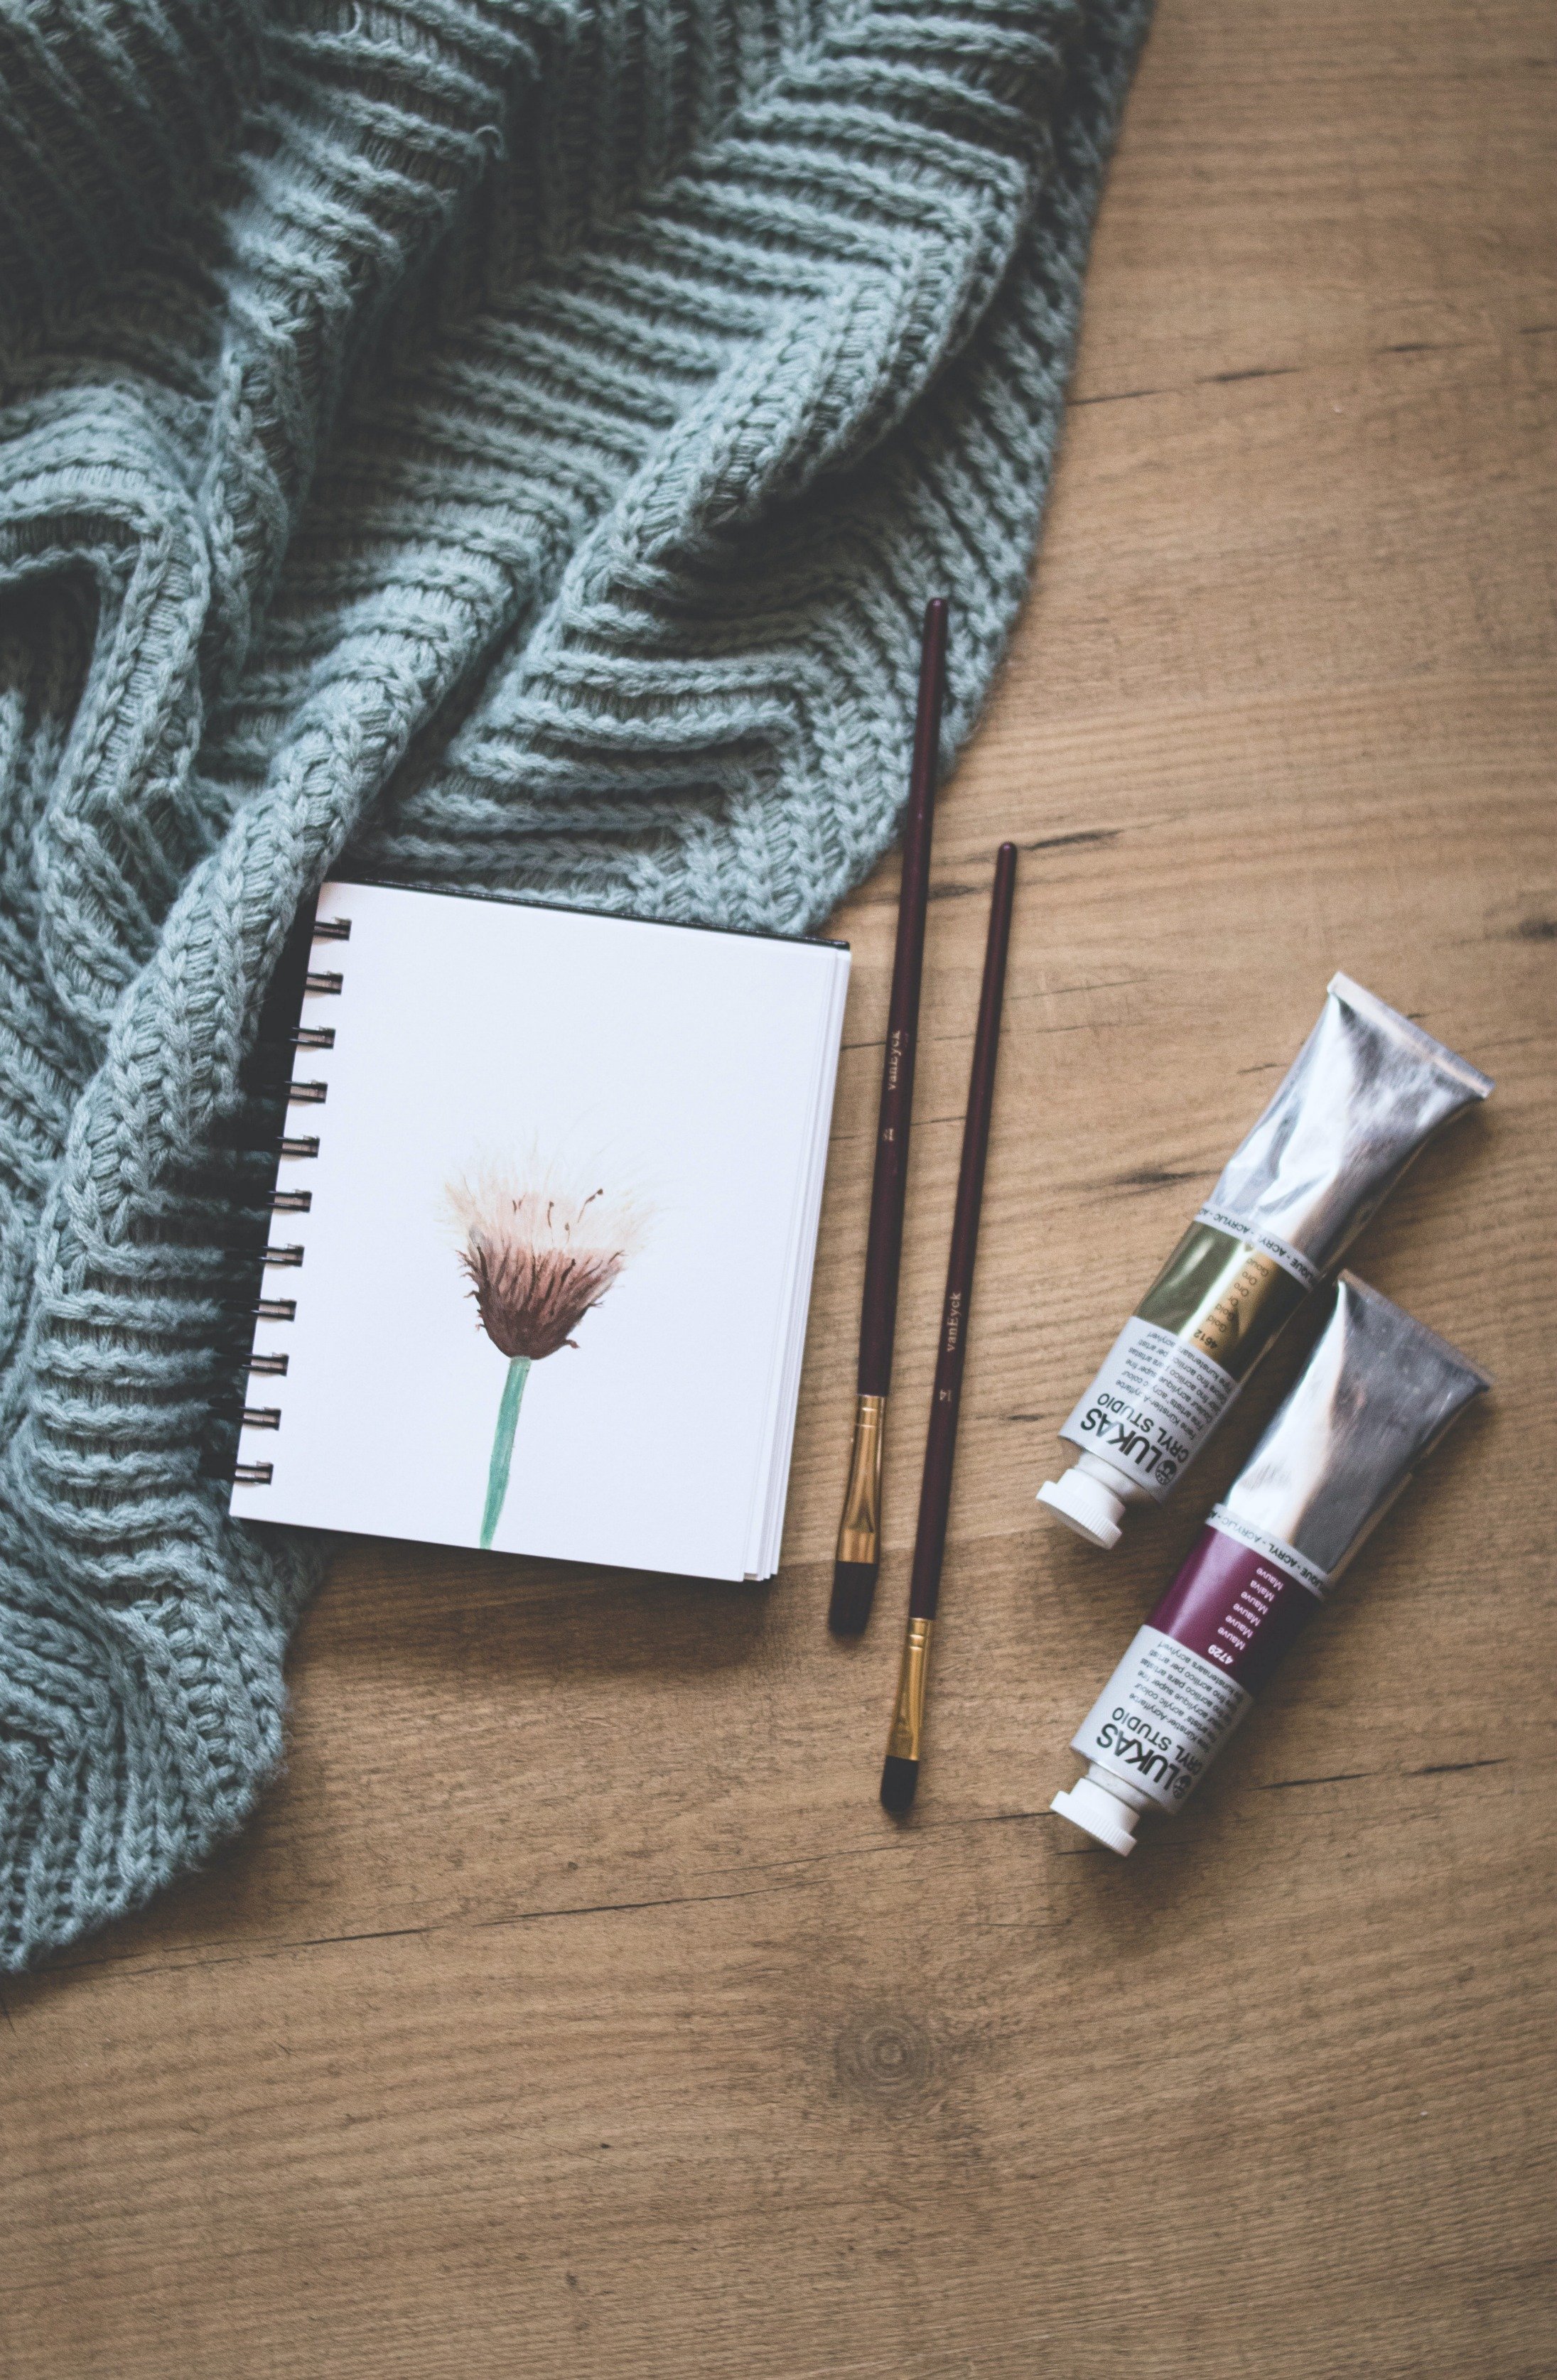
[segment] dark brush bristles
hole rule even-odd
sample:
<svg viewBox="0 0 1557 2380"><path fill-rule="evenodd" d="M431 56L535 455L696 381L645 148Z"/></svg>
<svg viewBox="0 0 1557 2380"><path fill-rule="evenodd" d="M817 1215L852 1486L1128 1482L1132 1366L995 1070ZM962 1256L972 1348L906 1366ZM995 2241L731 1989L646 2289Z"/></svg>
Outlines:
<svg viewBox="0 0 1557 2380"><path fill-rule="evenodd" d="M857 1636L863 1633L870 1617L878 1576L877 1563L835 1561L833 1591L828 1618L829 1629L838 1636Z"/></svg>
<svg viewBox="0 0 1557 2380"><path fill-rule="evenodd" d="M880 1796L882 1807L894 1815L906 1815L915 1799L920 1763L888 1753L884 1760Z"/></svg>

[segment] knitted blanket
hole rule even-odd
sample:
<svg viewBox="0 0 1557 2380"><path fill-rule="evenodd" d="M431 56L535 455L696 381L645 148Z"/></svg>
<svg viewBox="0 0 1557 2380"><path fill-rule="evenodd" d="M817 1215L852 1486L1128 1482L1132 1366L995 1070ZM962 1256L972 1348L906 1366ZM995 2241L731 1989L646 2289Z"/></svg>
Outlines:
<svg viewBox="0 0 1557 2380"><path fill-rule="evenodd" d="M798 930L821 919L888 844L906 783L920 605L940 589L955 603L946 754L967 735L1022 596L1051 461L1098 183L1149 0L0 0L0 1965L20 1966L145 1899L242 1821L280 1754L286 1642L324 1560L320 1541L228 1521L225 1482L277 1119L275 1084L254 1059L267 986L299 904L340 856L380 879L514 891L661 917Z"/></svg>

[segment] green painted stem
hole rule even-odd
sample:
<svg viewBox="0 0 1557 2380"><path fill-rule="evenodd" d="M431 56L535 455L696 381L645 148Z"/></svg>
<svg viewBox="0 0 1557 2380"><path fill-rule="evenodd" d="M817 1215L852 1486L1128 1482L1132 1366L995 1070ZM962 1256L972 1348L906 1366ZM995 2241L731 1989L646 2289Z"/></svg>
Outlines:
<svg viewBox="0 0 1557 2380"><path fill-rule="evenodd" d="M530 1359L520 1356L511 1359L503 1391L490 1463L488 1486L480 1540L482 1548L491 1548L507 1490L514 1439Z"/></svg>

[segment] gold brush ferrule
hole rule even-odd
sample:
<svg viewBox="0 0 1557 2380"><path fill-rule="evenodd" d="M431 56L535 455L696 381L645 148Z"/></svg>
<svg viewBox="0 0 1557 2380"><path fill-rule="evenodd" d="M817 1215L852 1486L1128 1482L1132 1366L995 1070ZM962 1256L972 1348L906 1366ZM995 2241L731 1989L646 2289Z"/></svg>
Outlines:
<svg viewBox="0 0 1557 2380"><path fill-rule="evenodd" d="M903 1651L897 1692L886 1755L918 1763L920 1757L931 1639L933 1622L928 1618L910 1619Z"/></svg>
<svg viewBox="0 0 1557 2380"><path fill-rule="evenodd" d="M840 1562L875 1564L879 1560L883 1431L886 1397L861 1394L858 1400L850 1470L836 1548L836 1558Z"/></svg>

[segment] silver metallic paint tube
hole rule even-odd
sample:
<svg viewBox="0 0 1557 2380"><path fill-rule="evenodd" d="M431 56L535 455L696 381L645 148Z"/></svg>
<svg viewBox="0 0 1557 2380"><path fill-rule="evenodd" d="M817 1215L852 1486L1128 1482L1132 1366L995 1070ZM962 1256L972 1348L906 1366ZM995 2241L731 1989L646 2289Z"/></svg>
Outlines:
<svg viewBox="0 0 1557 2380"><path fill-rule="evenodd" d="M1244 1716L1286 1649L1370 1533L1458 1415L1491 1382L1469 1359L1350 1273L1342 1273L1331 1316L1307 1366L1169 1588L1137 1634L1071 1744L1089 1768L1052 1807L1111 1849L1127 1854L1142 1810L1176 1811Z"/></svg>
<svg viewBox="0 0 1557 2380"><path fill-rule="evenodd" d="M1039 1490L1039 1501L1089 1542L1107 1548L1117 1543L1127 1506L1162 1501L1205 1443L1289 1317L1334 1267L1420 1148L1455 1114L1493 1089L1490 1078L1345 976L1335 975L1320 1018L1271 1103L1238 1149L1059 1434L1081 1451L1074 1467Z"/></svg>

